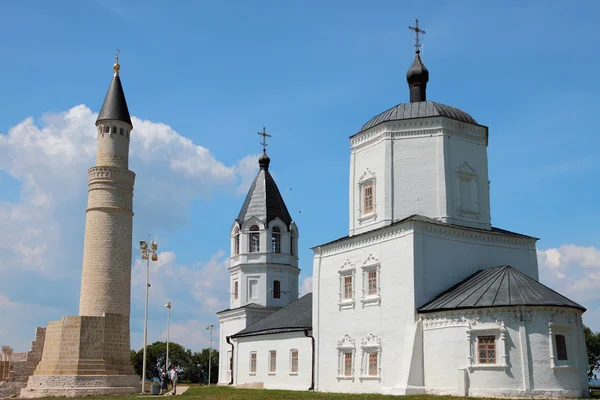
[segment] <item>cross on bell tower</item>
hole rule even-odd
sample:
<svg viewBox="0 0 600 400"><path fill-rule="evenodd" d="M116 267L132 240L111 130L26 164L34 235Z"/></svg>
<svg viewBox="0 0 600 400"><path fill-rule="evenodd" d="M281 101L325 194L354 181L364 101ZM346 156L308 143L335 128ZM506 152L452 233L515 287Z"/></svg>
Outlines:
<svg viewBox="0 0 600 400"><path fill-rule="evenodd" d="M263 127L263 131L258 133L259 136L262 136L261 143L261 144L263 147L263 152L266 152L266 148L268 145L266 141L267 136L268 137L271 137L271 135L266 133L266 129L267 128Z"/></svg>
<svg viewBox="0 0 600 400"><path fill-rule="evenodd" d="M419 23L417 18L415 21L415 27L409 26L409 29L415 32L415 42L414 47L416 48L416 52L419 53L420 51L420 47L423 46L419 36L420 34L422 38L422 35L426 33L425 31L419 28Z"/></svg>

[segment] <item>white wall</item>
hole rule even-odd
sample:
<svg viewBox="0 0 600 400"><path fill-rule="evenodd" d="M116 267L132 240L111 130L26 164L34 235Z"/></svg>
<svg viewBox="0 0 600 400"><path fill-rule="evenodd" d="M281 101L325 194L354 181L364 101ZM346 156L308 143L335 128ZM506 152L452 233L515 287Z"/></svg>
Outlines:
<svg viewBox="0 0 600 400"><path fill-rule="evenodd" d="M423 354L425 366L425 385L428 393L454 395L459 394L456 370L468 368L467 382L468 394L474 396L489 396L582 397L587 395L587 358L584 345L583 330L580 311L567 308L532 307L516 309L507 307L464 311L423 314ZM478 366L475 342L477 335L497 335L497 363L494 367ZM549 333L549 324L552 320L556 329L567 331L567 350L569 361L555 362L556 366L552 369ZM503 345L498 338L502 323L505 330ZM502 354L506 354L506 367L502 367Z"/></svg>
<svg viewBox="0 0 600 400"><path fill-rule="evenodd" d="M296 332L235 338L231 340L235 343L235 359L236 371L234 371L236 385L247 383L263 383L266 389L308 390L311 384L312 358L312 348L311 339L301 331ZM298 373L291 373L291 356L290 352L293 348L298 350ZM276 373L269 373L269 353L272 349L276 351ZM256 373L250 373L250 352L257 352L257 364Z"/></svg>

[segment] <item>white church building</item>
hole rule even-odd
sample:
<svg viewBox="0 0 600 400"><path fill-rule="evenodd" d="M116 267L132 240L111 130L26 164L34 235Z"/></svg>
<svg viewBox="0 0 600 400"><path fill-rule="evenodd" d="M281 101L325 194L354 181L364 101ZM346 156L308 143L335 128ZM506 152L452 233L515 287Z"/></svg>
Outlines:
<svg viewBox="0 0 600 400"><path fill-rule="evenodd" d="M231 229L230 308L218 313L220 320L220 384L241 387L359 393L414 394L422 393L498 397L588 397L587 358L581 316L586 309L540 283L536 254L536 238L493 227L491 221L487 152L488 128L460 109L426 100L426 88L429 76L418 51L407 75L411 102L395 106L369 120L350 140L349 235L314 248L313 293L298 299L298 231L269 172L269 159L265 152L259 160L260 170Z"/></svg>

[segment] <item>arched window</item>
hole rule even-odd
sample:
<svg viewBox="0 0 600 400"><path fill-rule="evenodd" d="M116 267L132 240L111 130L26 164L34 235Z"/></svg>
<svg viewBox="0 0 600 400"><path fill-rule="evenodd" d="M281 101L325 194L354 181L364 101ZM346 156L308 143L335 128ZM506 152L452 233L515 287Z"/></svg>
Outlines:
<svg viewBox="0 0 600 400"><path fill-rule="evenodd" d="M123 128L120 128L119 133L122 137L124 135L124 131Z"/></svg>
<svg viewBox="0 0 600 400"><path fill-rule="evenodd" d="M108 126L104 126L104 133L110 133L110 127Z"/></svg>
<svg viewBox="0 0 600 400"><path fill-rule="evenodd" d="M294 255L294 239L293 232L291 232L290 237L290 254L293 255Z"/></svg>
<svg viewBox="0 0 600 400"><path fill-rule="evenodd" d="M273 283L273 298L275 298L279 299L280 297L281 292L280 287L280 282L279 280L275 280Z"/></svg>
<svg viewBox="0 0 600 400"><path fill-rule="evenodd" d="M271 239L272 247L272 252L275 253L280 253L281 251L281 236L279 227L274 226L272 229L272 241Z"/></svg>
<svg viewBox="0 0 600 400"><path fill-rule="evenodd" d="M240 235L239 228L237 227L235 228L234 237L234 254L237 255L240 253Z"/></svg>
<svg viewBox="0 0 600 400"><path fill-rule="evenodd" d="M117 127L113 126L112 131L113 134L117 134Z"/></svg>
<svg viewBox="0 0 600 400"><path fill-rule="evenodd" d="M252 252L259 252L260 250L260 238L259 227L255 225L254 225L250 228L249 241L249 251Z"/></svg>

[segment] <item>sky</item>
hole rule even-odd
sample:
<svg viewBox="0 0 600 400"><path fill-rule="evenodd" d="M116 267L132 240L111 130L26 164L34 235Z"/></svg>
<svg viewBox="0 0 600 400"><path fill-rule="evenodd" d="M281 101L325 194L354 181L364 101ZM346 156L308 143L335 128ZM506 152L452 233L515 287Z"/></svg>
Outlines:
<svg viewBox="0 0 600 400"><path fill-rule="evenodd" d="M95 121L112 76L115 51L120 50L121 77L134 126L130 149L130 169L137 174L135 186L132 276L131 347L140 350L143 340L145 268L136 245L140 239L159 242L159 261L151 264L148 331L148 343L166 339L167 319L164 303L172 301L170 339L194 350L209 346L207 324L219 325L215 312L229 307L228 280L229 231L258 169L257 159L262 149L257 132L267 127L271 171L299 229L301 294L312 291L312 247L348 234L349 137L373 116L409 99L405 75L415 56L409 27L417 17L425 33L422 59L429 70L428 99L458 107L489 128L489 164L493 226L541 238L537 245L541 281L588 308L583 322L600 332L600 215L598 211L600 139L597 125L600 59L598 50L600 3L593 1L382 1L274 1L30 0L0 2L0 235L0 344L27 351L38 326L78 312L87 194L87 169L95 164Z"/></svg>

